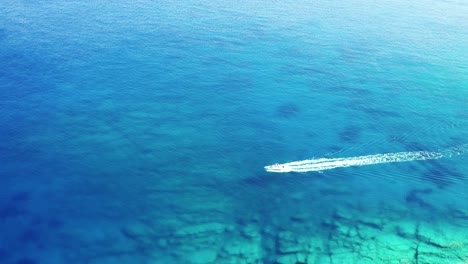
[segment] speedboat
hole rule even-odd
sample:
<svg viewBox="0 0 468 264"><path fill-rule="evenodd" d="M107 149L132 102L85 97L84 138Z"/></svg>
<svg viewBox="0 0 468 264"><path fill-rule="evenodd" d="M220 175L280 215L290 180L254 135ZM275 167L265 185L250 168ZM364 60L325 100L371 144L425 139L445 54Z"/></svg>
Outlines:
<svg viewBox="0 0 468 264"><path fill-rule="evenodd" d="M276 163L276 164L271 165L267 166L264 167L266 171L271 172L284 173L293 171L291 167L287 165L281 164Z"/></svg>

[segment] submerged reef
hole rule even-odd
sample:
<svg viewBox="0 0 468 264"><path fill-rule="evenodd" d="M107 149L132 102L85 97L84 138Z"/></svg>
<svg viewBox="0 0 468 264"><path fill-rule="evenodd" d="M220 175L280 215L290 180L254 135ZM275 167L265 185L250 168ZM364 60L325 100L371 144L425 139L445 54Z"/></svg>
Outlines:
<svg viewBox="0 0 468 264"><path fill-rule="evenodd" d="M454 226L447 224L437 224L429 222L414 222L409 219L402 221L395 221L377 216L373 217L363 216L357 211L341 209L335 212L331 218L323 220L319 227L307 224L307 218L291 217L290 225L279 226L259 224L258 219L253 219L249 222L245 223L224 224L216 222L193 225L176 230L172 234L165 237L158 244L164 252L172 251L171 257L173 262L194 263L276 263L280 264L299 263L423 263L463 263L468 260L468 241L464 233ZM298 232L297 226L302 226L302 232ZM131 239L137 238L132 234ZM402 213L395 210L395 214Z"/></svg>
<svg viewBox="0 0 468 264"><path fill-rule="evenodd" d="M62 263L187 263L191 264L220 263L274 263L278 264L355 263L403 263L422 264L445 263L466 263L468 259L468 240L466 234L468 223L468 210L459 208L428 206L429 202L424 200L434 194L432 189L411 189L406 194L406 204L385 204L371 211L356 204L341 204L320 212L306 193L289 192L290 200L280 200L282 205L289 206L291 202L297 205L298 210L278 212L275 216L258 212L248 215L228 215L234 209L229 202L221 202L214 208L208 204L199 204L193 212L185 211L170 219L155 215L147 214L120 222L109 219L108 223L93 223L93 227L86 230L70 228L69 223L54 219L46 221L34 229L30 225L32 214L25 212L19 216L15 214L6 218L21 217L25 220L25 230L18 238L21 245L28 249L26 255L9 254L9 248L0 248L0 261L7 263L42 263L40 255L33 248L39 248L45 253L50 246L61 251L55 258ZM445 219L414 217L416 210L438 211L438 215L445 215ZM324 195L323 200L350 196L347 192L337 195ZM306 211L303 205L306 201L314 210ZM316 195L326 194L330 190L324 189ZM199 217L202 212L206 217Z"/></svg>

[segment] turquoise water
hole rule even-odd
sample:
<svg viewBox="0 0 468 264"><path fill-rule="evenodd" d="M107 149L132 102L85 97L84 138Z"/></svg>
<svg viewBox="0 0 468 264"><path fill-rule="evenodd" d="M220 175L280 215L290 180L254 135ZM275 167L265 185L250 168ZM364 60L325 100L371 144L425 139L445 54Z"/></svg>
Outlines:
<svg viewBox="0 0 468 264"><path fill-rule="evenodd" d="M414 1L286 1L265 3L258 1L133 1L6 1L0 2L0 187L0 262L16 264L61 263L464 263L468 262L468 154L439 159L343 168L320 172L274 174L266 172L263 166L313 158L337 158L396 152L439 151L468 144L468 4L463 1L418 0Z"/></svg>

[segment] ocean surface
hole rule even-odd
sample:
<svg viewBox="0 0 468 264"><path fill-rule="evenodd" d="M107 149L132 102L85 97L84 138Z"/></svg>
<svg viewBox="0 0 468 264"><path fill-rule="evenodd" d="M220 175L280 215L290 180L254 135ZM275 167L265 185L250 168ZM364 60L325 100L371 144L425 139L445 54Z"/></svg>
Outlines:
<svg viewBox="0 0 468 264"><path fill-rule="evenodd" d="M0 10L0 263L13 264L102 263L106 264L207 263L398 263L415 264L468 263L468 2L461 0L425 0L207 1L203 0L153 1L2 0ZM279 173L267 172L263 166L317 158L349 158L369 155L419 151L449 153L438 159L414 160L364 166L342 167L320 171Z"/></svg>

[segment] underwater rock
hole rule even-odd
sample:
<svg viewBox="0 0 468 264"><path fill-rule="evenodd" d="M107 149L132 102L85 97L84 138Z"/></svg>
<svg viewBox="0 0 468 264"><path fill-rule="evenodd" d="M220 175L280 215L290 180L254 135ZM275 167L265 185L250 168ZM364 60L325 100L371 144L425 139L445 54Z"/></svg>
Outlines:
<svg viewBox="0 0 468 264"><path fill-rule="evenodd" d="M468 220L468 211L461 209L450 209L449 212L450 216L451 216L458 219L463 220Z"/></svg>
<svg viewBox="0 0 468 264"><path fill-rule="evenodd" d="M358 220L358 224L362 226L365 226L380 230L384 229L383 228L383 224L381 220L377 218L365 217L360 217Z"/></svg>
<svg viewBox="0 0 468 264"><path fill-rule="evenodd" d="M251 219L251 222L256 223L260 223L261 219L260 215L256 214L254 214Z"/></svg>
<svg viewBox="0 0 468 264"><path fill-rule="evenodd" d="M302 212L295 214L290 217L292 221L298 222L302 222L301 223L306 221L308 221L306 220L310 218L310 216L303 212Z"/></svg>
<svg viewBox="0 0 468 264"><path fill-rule="evenodd" d="M292 264L290 263L297 264L308 264L317 263L316 258L314 254L300 253L297 253L293 254L289 254L279 255L276 259L275 263L280 264Z"/></svg>
<svg viewBox="0 0 468 264"><path fill-rule="evenodd" d="M396 234L382 232L380 235L371 239L360 239L361 245L355 248L355 252L357 252L359 256L356 263L403 263L413 259L417 241L405 239L396 235Z"/></svg>
<svg viewBox="0 0 468 264"><path fill-rule="evenodd" d="M356 226L358 237L362 239L363 240L374 239L380 235L382 234L381 230L372 226L366 225L362 225L362 224Z"/></svg>
<svg viewBox="0 0 468 264"><path fill-rule="evenodd" d="M333 215L333 218L337 220L351 220L353 217L352 213L348 210L344 209L338 209L340 210L336 210Z"/></svg>
<svg viewBox="0 0 468 264"><path fill-rule="evenodd" d="M385 253L386 256L390 255L394 255L408 258L412 257L416 249L418 241L414 239L406 239L397 235L393 233L383 233L374 240L377 246L381 253Z"/></svg>
<svg viewBox="0 0 468 264"><path fill-rule="evenodd" d="M417 238L419 241L437 248L443 248L445 243L443 237L445 237L441 233L437 231L432 227L427 224L422 224L418 226L417 234Z"/></svg>
<svg viewBox="0 0 468 264"><path fill-rule="evenodd" d="M334 232L334 235L337 236L343 236L347 237L349 234L351 230L351 229L355 229L353 225L352 224L350 225L346 224L346 222L340 221L335 221L336 228Z"/></svg>
<svg viewBox="0 0 468 264"><path fill-rule="evenodd" d="M262 258L263 252L261 243L251 241L242 239L236 239L231 241L224 246L223 251L227 253L230 256L234 256L238 258L241 257L248 263L252 263Z"/></svg>
<svg viewBox="0 0 468 264"><path fill-rule="evenodd" d="M307 262L305 263L310 264L322 263L324 262L323 259L324 257L328 257L329 256L325 256L322 252L318 251L310 251L307 256Z"/></svg>
<svg viewBox="0 0 468 264"><path fill-rule="evenodd" d="M416 238L417 226L415 223L409 222L399 222L399 224L394 227L394 229L397 235L403 238L410 239L414 239Z"/></svg>
<svg viewBox="0 0 468 264"><path fill-rule="evenodd" d="M349 229L347 236L351 238L355 238L359 235L358 232L357 228L353 226L353 227Z"/></svg>
<svg viewBox="0 0 468 264"><path fill-rule="evenodd" d="M333 231L331 230L334 230L339 227L338 226L334 221L327 219L326 219L321 222L322 229L323 228Z"/></svg>
<svg viewBox="0 0 468 264"><path fill-rule="evenodd" d="M186 256L187 261L189 261L189 263L197 264L201 264L214 263L217 257L217 251L209 249L201 249L203 250L198 250L191 253Z"/></svg>
<svg viewBox="0 0 468 264"><path fill-rule="evenodd" d="M297 237L292 233L288 231L283 231L278 234L277 239L277 251L282 254L301 252L307 251L309 241L304 237Z"/></svg>
<svg viewBox="0 0 468 264"><path fill-rule="evenodd" d="M226 226L220 223L204 223L206 224L202 224L191 226L185 227L178 230L174 233L177 236L185 236L200 235L208 233L217 234L219 234L225 232L227 228Z"/></svg>
<svg viewBox="0 0 468 264"><path fill-rule="evenodd" d="M293 253L300 252L305 250L305 246L303 245L297 244L293 242L288 242L282 241L284 242L279 242L279 245L277 249L278 253L285 254L289 253Z"/></svg>
<svg viewBox="0 0 468 264"><path fill-rule="evenodd" d="M158 247L162 248L166 248L168 246L168 242L167 239L161 238L162 239L158 239L157 242Z"/></svg>
<svg viewBox="0 0 468 264"><path fill-rule="evenodd" d="M255 225L251 224L249 224L243 228L242 231L242 235L247 238L252 239L256 239L260 237L260 233L258 229Z"/></svg>
<svg viewBox="0 0 468 264"><path fill-rule="evenodd" d="M419 226L417 236L418 240L431 247L435 249L456 249L461 246L468 246L468 240L464 232L460 232L459 228L453 227L455 226L445 225L438 227L424 223ZM465 249L468 250L468 248Z"/></svg>
<svg viewBox="0 0 468 264"><path fill-rule="evenodd" d="M277 258L275 263L280 264L286 264L297 263L297 256L294 254L288 254L286 255L281 255Z"/></svg>
<svg viewBox="0 0 468 264"><path fill-rule="evenodd" d="M128 225L121 229L122 233L126 236L132 239L135 239L150 235L154 232L148 226L140 222L136 222Z"/></svg>
<svg viewBox="0 0 468 264"><path fill-rule="evenodd" d="M362 243L358 252L356 252L361 259L366 260L371 260L375 261L377 257L376 255L377 249L378 248L374 240L360 240ZM362 262L365 263L367 262Z"/></svg>
<svg viewBox="0 0 468 264"><path fill-rule="evenodd" d="M296 263L307 263L308 255L309 254L298 252L300 253L296 253Z"/></svg>
<svg viewBox="0 0 468 264"><path fill-rule="evenodd" d="M418 249L418 264L423 264L446 263L467 263L465 262L468 258L468 251L465 246L464 250L462 246L458 249L454 250L453 249L449 250L446 248L440 248L429 245L430 244L420 243Z"/></svg>
<svg viewBox="0 0 468 264"><path fill-rule="evenodd" d="M299 251L301 248L296 244L293 233L287 231L283 231L283 232L278 233L276 241L277 247L278 252L283 254L288 253L293 253Z"/></svg>

